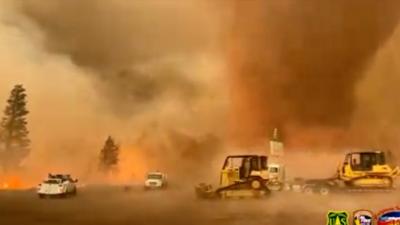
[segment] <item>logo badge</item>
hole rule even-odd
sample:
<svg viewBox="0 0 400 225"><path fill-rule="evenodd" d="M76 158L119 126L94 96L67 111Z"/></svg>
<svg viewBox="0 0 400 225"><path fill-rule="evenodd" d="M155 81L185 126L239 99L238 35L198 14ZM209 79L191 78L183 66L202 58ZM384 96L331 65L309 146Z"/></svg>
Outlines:
<svg viewBox="0 0 400 225"><path fill-rule="evenodd" d="M383 210L378 214L377 221L377 225L400 225L400 208L398 207L394 207L396 208L392 208L384 210Z"/></svg>
<svg viewBox="0 0 400 225"><path fill-rule="evenodd" d="M367 210L358 210L353 213L353 225L373 225L374 218L374 214L371 211Z"/></svg>
<svg viewBox="0 0 400 225"><path fill-rule="evenodd" d="M327 225L349 225L348 221L349 215L346 211L329 211L327 217Z"/></svg>

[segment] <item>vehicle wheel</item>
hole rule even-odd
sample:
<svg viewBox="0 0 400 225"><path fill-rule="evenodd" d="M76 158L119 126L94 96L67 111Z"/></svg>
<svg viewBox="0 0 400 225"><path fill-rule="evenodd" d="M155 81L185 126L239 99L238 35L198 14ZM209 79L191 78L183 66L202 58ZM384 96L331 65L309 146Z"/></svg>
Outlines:
<svg viewBox="0 0 400 225"><path fill-rule="evenodd" d="M251 184L251 188L257 190L261 188L261 182L258 180L252 180L250 186Z"/></svg>
<svg viewBox="0 0 400 225"><path fill-rule="evenodd" d="M331 192L330 191L329 187L324 186L319 188L319 193L322 195L327 195Z"/></svg>
<svg viewBox="0 0 400 225"><path fill-rule="evenodd" d="M313 188L309 186L307 186L303 188L303 192L306 194L313 194Z"/></svg>
<svg viewBox="0 0 400 225"><path fill-rule="evenodd" d="M40 194L38 195L40 199L44 199L46 197L42 194Z"/></svg>

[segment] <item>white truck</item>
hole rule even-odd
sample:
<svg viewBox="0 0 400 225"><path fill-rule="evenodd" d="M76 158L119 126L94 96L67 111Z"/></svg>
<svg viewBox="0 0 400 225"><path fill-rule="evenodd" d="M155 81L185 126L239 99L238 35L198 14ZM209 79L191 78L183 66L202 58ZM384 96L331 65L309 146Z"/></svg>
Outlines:
<svg viewBox="0 0 400 225"><path fill-rule="evenodd" d="M268 166L269 181L268 188L273 191L280 191L284 189L287 189L286 185L285 174L285 166L282 164L276 163L272 163L268 165Z"/></svg>
<svg viewBox="0 0 400 225"><path fill-rule="evenodd" d="M168 184L167 179L167 175L163 173L159 172L149 172L147 175L144 185L145 190L154 189L159 189L166 188Z"/></svg>
<svg viewBox="0 0 400 225"><path fill-rule="evenodd" d="M73 196L77 194L77 189L76 184L78 181L77 179L73 180L69 174L49 174L47 178L40 184L38 185L37 192L39 198L52 197L62 197Z"/></svg>

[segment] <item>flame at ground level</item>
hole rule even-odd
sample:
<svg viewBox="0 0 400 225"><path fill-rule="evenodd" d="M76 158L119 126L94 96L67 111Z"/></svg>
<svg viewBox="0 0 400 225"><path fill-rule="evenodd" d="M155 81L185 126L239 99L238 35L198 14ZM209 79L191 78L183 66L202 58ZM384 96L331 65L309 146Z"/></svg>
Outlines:
<svg viewBox="0 0 400 225"><path fill-rule="evenodd" d="M29 187L27 185L23 183L21 178L17 176L0 176L0 189L7 190L9 190L24 189Z"/></svg>
<svg viewBox="0 0 400 225"><path fill-rule="evenodd" d="M103 173L98 170L97 164L91 168L91 172L84 177L83 182L88 184L91 183L125 184L139 182L143 182L146 174L149 170L151 168L152 160L143 153L142 150L136 147L125 147L121 148L118 165L116 166L114 170L109 171L109 173Z"/></svg>
<svg viewBox="0 0 400 225"><path fill-rule="evenodd" d="M124 150L121 152L120 171L119 175L120 179L125 179L123 180L130 179L139 180L143 179L143 178L146 173L148 169L148 163L146 159L141 153L141 152L135 149L130 149L128 150Z"/></svg>

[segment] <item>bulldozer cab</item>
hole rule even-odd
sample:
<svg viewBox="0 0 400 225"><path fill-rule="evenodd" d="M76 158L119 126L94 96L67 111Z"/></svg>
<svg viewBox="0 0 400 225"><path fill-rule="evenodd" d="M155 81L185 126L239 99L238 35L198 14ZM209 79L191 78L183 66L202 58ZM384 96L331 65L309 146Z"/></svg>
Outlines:
<svg viewBox="0 0 400 225"><path fill-rule="evenodd" d="M254 172L267 171L268 167L267 166L267 156L249 155L236 155L234 156L228 156L225 160L222 170L221 175L221 185L228 185L237 182L241 181L246 180L254 174Z"/></svg>
<svg viewBox="0 0 400 225"><path fill-rule="evenodd" d="M347 154L345 160L344 164L350 165L351 169L354 171L369 171L373 170L373 166L378 165L386 165L385 156L383 152L354 152L356 153L351 153Z"/></svg>

